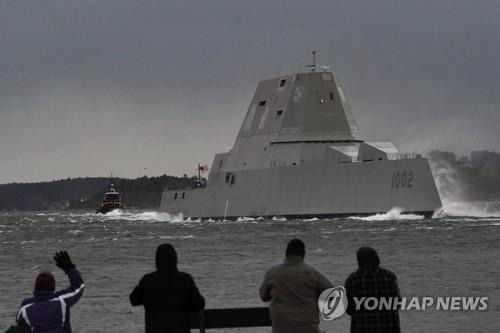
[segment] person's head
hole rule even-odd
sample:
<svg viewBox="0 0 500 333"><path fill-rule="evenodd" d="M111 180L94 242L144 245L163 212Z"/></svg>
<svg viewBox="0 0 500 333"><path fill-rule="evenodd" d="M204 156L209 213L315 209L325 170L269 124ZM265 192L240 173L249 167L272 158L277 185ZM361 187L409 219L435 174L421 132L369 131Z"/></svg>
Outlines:
<svg viewBox="0 0 500 333"><path fill-rule="evenodd" d="M54 292L55 288L55 279L52 273L48 272L49 271L45 271L40 273L39 273L36 279L34 289L35 292Z"/></svg>
<svg viewBox="0 0 500 333"><path fill-rule="evenodd" d="M286 250L286 257L293 256L298 256L302 258L306 257L305 256L305 244L299 239L292 239L288 244Z"/></svg>
<svg viewBox="0 0 500 333"><path fill-rule="evenodd" d="M158 270L168 270L177 269L177 254L173 246L169 243L158 246L156 253L156 266Z"/></svg>
<svg viewBox="0 0 500 333"><path fill-rule="evenodd" d="M357 252L357 256L358 264L359 268L369 268L367 269L379 267L380 261L380 260L376 250L370 247L361 247Z"/></svg>

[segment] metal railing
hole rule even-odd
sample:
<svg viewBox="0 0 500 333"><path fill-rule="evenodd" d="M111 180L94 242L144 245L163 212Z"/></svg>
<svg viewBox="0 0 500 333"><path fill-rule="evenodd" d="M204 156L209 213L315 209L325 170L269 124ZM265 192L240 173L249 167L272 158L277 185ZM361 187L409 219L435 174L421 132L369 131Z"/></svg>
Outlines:
<svg viewBox="0 0 500 333"><path fill-rule="evenodd" d="M408 160L422 158L422 154L405 152L404 153L390 154L388 154L388 159L393 160Z"/></svg>
<svg viewBox="0 0 500 333"><path fill-rule="evenodd" d="M213 309L207 309L199 313L192 313L190 317L190 329L199 329L201 333L205 333L206 329L227 328L238 328L261 327L270 327L272 324L268 307L255 307L251 308L235 308Z"/></svg>

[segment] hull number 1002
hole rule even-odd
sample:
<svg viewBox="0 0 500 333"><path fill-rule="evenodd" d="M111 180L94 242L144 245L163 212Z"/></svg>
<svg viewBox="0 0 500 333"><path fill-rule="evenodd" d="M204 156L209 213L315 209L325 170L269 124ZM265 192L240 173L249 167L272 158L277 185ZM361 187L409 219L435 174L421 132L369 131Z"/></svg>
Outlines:
<svg viewBox="0 0 500 333"><path fill-rule="evenodd" d="M414 176L413 172L409 171L410 172L403 171L405 172L393 172L391 187L394 188L411 188L413 185Z"/></svg>

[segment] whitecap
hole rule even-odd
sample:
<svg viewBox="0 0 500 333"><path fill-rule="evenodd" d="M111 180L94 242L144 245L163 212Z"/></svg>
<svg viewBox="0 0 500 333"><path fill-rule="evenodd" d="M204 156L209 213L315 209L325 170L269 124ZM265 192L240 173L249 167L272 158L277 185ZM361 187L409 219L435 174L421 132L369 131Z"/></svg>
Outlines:
<svg viewBox="0 0 500 333"><path fill-rule="evenodd" d="M201 218L193 219L190 217L189 217L183 221L188 222L202 222L202 219Z"/></svg>
<svg viewBox="0 0 500 333"><path fill-rule="evenodd" d="M151 211L136 213L125 212L121 210L115 210L103 216L104 219L109 220L121 220L132 221L155 222L185 222L182 214L172 215L165 212L161 212Z"/></svg>
<svg viewBox="0 0 500 333"><path fill-rule="evenodd" d="M184 236L161 236L158 238L163 239L193 239L196 237L192 235L186 235Z"/></svg>
<svg viewBox="0 0 500 333"><path fill-rule="evenodd" d="M255 218L251 217L246 217L245 216L237 218L237 222L255 221Z"/></svg>
<svg viewBox="0 0 500 333"><path fill-rule="evenodd" d="M360 220L367 221L376 221L399 220L419 220L424 219L424 216L413 214L403 214L403 209L398 207L394 207L385 213L380 213L373 215L365 217L360 217L354 216L347 218L350 219Z"/></svg>

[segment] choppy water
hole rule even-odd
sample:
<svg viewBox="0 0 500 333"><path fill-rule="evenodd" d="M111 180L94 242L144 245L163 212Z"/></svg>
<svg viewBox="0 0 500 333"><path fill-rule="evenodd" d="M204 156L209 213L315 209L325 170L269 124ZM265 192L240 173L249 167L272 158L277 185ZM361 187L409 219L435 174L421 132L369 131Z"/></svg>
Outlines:
<svg viewBox="0 0 500 333"><path fill-rule="evenodd" d="M143 328L143 308L132 308L128 302L128 295L141 276L153 269L155 248L161 243L170 242L177 248L179 255L179 268L193 275L210 308L220 307L261 306L257 291L266 269L282 260L286 243L291 238L298 237L306 241L307 251L306 261L325 274L335 285L342 284L349 273L356 269L355 252L360 246L369 245L378 249L383 265L398 274L401 292L406 296L465 296L469 295L489 296L489 310L485 312L459 312L413 311L401 313L403 332L500 332L500 263L500 217L443 217L431 220L416 216L401 216L396 210L386 214L361 219L305 220L258 220L242 219L238 221L187 221L164 213L148 212L128 212L105 216L84 212L22 213L0 213L0 329L5 328L14 317L20 302L31 293L36 275L41 270L53 270L60 288L67 284L65 277L51 262L52 254L59 249L67 249L83 275L87 288L83 298L72 310L72 322L75 332L141 332ZM349 317L345 317L323 326L330 332L349 332ZM254 329L247 332L269 332L269 329Z"/></svg>

